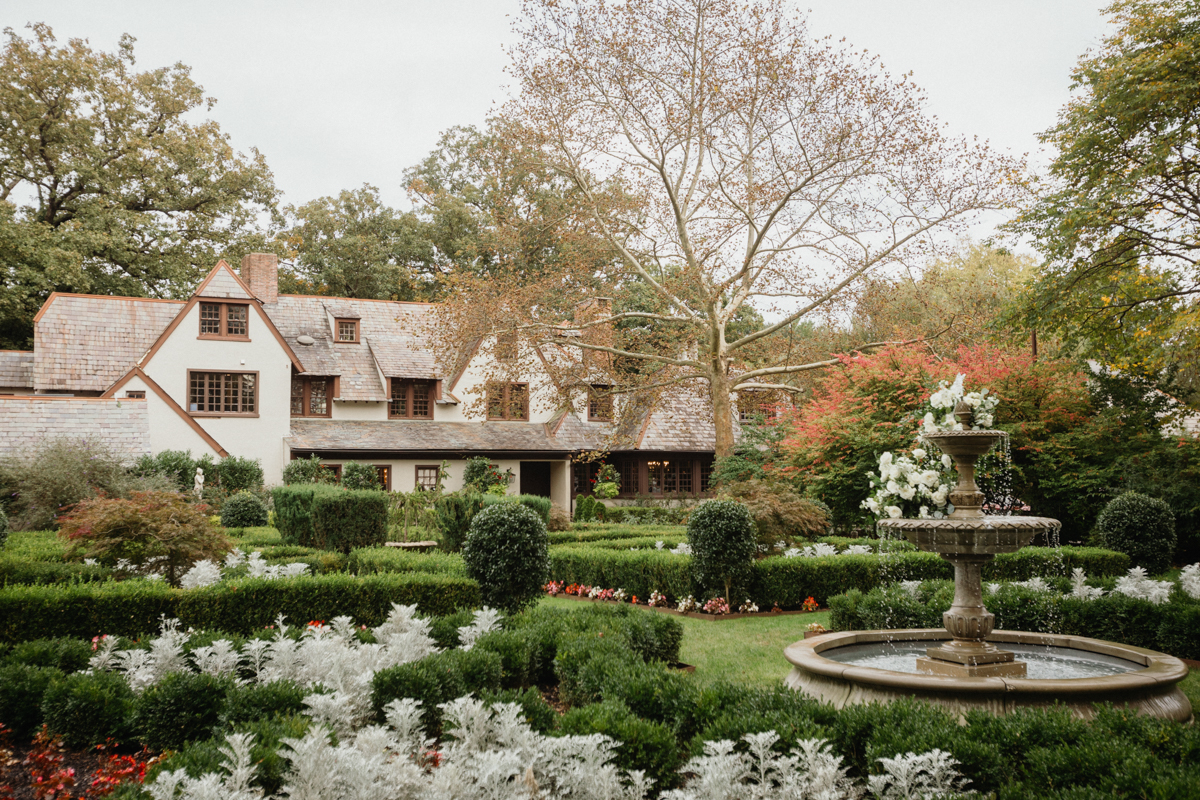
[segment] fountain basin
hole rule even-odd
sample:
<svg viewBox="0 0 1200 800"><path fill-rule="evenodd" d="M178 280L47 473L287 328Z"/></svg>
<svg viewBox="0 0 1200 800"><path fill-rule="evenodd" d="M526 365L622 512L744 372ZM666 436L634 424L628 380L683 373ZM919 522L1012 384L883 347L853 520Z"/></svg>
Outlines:
<svg viewBox="0 0 1200 800"><path fill-rule="evenodd" d="M980 516L962 518L950 517L940 520L903 518L879 520L876 524L885 538L894 538L897 533L922 550L948 555L990 555L1015 552L1030 542L1036 534L1057 530L1059 521L1047 518L1019 516Z"/></svg>
<svg viewBox="0 0 1200 800"><path fill-rule="evenodd" d="M945 629L915 629L909 630L839 632L799 641L785 648L785 657L794 666L785 683L791 688L840 708L846 705L891 701L908 697L939 704L959 714L976 709L1001 714L1020 708L1063 706L1078 718L1091 719L1094 715L1093 703L1107 702L1128 707L1149 716L1183 722L1192 719L1192 706L1177 684L1188 676L1188 668L1180 659L1150 650L1083 637L996 630L988 637L990 642L1013 647L1036 662L1049 658L1078 662L1078 667L1093 677L1042 679L1031 677L950 677L893 670L863 665L898 647L902 656L908 649L936 646L953 640Z"/></svg>

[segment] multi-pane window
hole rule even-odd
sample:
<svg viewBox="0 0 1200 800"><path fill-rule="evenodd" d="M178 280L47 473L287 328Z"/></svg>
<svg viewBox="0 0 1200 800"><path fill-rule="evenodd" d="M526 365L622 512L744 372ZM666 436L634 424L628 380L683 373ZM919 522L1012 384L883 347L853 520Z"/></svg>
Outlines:
<svg viewBox="0 0 1200 800"><path fill-rule="evenodd" d="M398 378L391 378L390 383L389 417L408 419L432 419L433 382Z"/></svg>
<svg viewBox="0 0 1200 800"><path fill-rule="evenodd" d="M635 495L639 493L639 462L635 460L626 460L621 463L620 472L621 477L620 484L620 494L631 496Z"/></svg>
<svg viewBox="0 0 1200 800"><path fill-rule="evenodd" d="M599 421L608 422L613 420L613 399L610 386L597 384L590 386L588 408L588 421Z"/></svg>
<svg viewBox="0 0 1200 800"><path fill-rule="evenodd" d="M486 402L487 408L487 419L492 420L527 420L529 416L528 385L524 383L494 383L488 385Z"/></svg>
<svg viewBox="0 0 1200 800"><path fill-rule="evenodd" d="M145 390L127 390L125 394L126 399L146 399L146 394Z"/></svg>
<svg viewBox="0 0 1200 800"><path fill-rule="evenodd" d="M692 460L656 460L647 462L647 488L650 494L675 493L684 492L689 494L692 490Z"/></svg>
<svg viewBox="0 0 1200 800"><path fill-rule="evenodd" d="M201 302L200 307L200 336L204 338L248 338L248 305L240 304Z"/></svg>
<svg viewBox="0 0 1200 800"><path fill-rule="evenodd" d="M257 414L257 373L234 373L189 371L189 411L194 413L215 414Z"/></svg>
<svg viewBox="0 0 1200 800"><path fill-rule="evenodd" d="M337 341L341 343L354 343L359 341L359 320L353 319L336 319L336 325Z"/></svg>
<svg viewBox="0 0 1200 800"><path fill-rule="evenodd" d="M391 491L391 471L392 469L390 465L375 465L377 475L378 487L386 491Z"/></svg>
<svg viewBox="0 0 1200 800"><path fill-rule="evenodd" d="M440 467L435 465L420 465L416 467L416 476L415 485L417 490L422 491L436 491L438 484Z"/></svg>
<svg viewBox="0 0 1200 800"><path fill-rule="evenodd" d="M331 408L330 399L332 387L332 379L327 377L307 377L293 376L291 383L291 416L308 416L329 417Z"/></svg>

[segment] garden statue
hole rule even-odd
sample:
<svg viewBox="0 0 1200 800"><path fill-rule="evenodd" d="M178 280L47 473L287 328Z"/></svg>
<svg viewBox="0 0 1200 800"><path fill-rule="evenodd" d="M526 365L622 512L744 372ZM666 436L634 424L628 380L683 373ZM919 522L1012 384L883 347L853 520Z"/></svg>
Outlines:
<svg viewBox="0 0 1200 800"><path fill-rule="evenodd" d="M203 469L197 466L194 481L194 492L198 500L203 498L202 497L205 479Z"/></svg>

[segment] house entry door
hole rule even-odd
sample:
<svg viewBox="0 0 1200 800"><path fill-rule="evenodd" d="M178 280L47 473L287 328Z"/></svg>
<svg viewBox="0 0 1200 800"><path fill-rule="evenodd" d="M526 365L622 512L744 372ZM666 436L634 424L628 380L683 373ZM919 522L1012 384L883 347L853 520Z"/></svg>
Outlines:
<svg viewBox="0 0 1200 800"><path fill-rule="evenodd" d="M547 497L551 497L551 463L546 461L521 461L520 466L520 493Z"/></svg>

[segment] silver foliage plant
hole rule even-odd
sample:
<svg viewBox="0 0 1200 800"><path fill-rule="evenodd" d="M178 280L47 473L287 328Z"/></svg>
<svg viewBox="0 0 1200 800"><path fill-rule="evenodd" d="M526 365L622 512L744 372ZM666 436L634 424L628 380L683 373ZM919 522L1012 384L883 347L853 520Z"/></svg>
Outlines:
<svg viewBox="0 0 1200 800"><path fill-rule="evenodd" d="M464 697L442 705L448 735L439 752L421 731L421 704L413 699L393 700L385 709L387 726L367 726L333 746L327 729L316 724L300 739L285 739L281 754L291 765L280 794L271 800L609 800L642 800L652 785L640 771L624 772L610 762L617 743L603 735L547 737L530 730L517 704L497 704L489 708L476 698ZM705 755L691 760L683 769L694 775L685 788L664 793L664 800L855 800L869 794L887 800L945 797L962 792L964 782L954 769L957 762L941 751L880 759L885 773L870 778L869 788L854 782L824 740L802 740L795 754L778 754L771 749L779 738L774 732L745 735L748 753L737 753L730 741L707 742ZM253 741L247 733L227 736L222 772L191 778L182 770L161 773L147 788L154 800L262 799L262 793L251 786L256 771L249 754Z"/></svg>
<svg viewBox="0 0 1200 800"><path fill-rule="evenodd" d="M99 639L89 669L119 672L138 693L173 672L192 671L261 683L285 679L322 692L305 697L306 713L314 722L302 738L286 739L279 754L291 764L281 794L269 800L492 800L638 800L647 796L652 782L639 771L624 772L611 763L618 743L603 735L546 737L530 729L518 704L486 705L469 696L441 705L448 737L437 748L423 733L419 700L395 699L385 709L386 726L371 725L371 677L380 669L424 658L437 650L427 620L416 617L416 607L394 604L385 623L373 629L374 643L361 642L358 627L346 616L325 625L310 624L294 639L282 617L277 620L273 638L249 640L239 653L227 639L184 653L190 634L175 620L163 619L161 632L146 649L117 650L115 636ZM667 800L855 800L871 794L884 799L944 797L963 788L952 757L939 751L882 759L885 774L871 777L869 788L854 781L823 740L801 740L794 755L772 751L779 738L774 731L744 736L748 752L736 752L732 741L707 742L705 755L691 760L683 769L691 776L684 788L663 794ZM154 800L263 800L263 791L254 785L253 736L243 733L226 736L222 771L191 778L183 769L161 773L147 789ZM500 623L499 613L484 607L458 635L467 650Z"/></svg>

